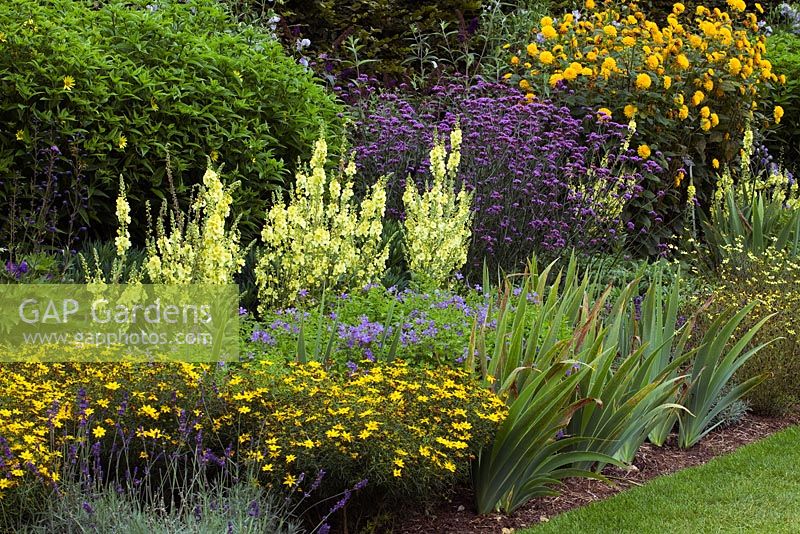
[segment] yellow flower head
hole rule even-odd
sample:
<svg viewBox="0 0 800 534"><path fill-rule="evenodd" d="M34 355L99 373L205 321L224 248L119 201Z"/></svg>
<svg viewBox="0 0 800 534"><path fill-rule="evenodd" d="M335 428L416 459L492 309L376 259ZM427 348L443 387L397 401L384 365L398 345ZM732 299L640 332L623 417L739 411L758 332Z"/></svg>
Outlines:
<svg viewBox="0 0 800 534"><path fill-rule="evenodd" d="M63 89L70 92L75 85L75 80L72 76L68 75L67 75L63 77Z"/></svg>
<svg viewBox="0 0 800 534"><path fill-rule="evenodd" d="M603 27L603 32L608 36L612 37L616 37L617 35L617 30L614 26L609 24Z"/></svg>
<svg viewBox="0 0 800 534"><path fill-rule="evenodd" d="M556 37L557 37L558 33L557 32L553 26L544 26L541 31L543 36L547 39L552 39Z"/></svg>
<svg viewBox="0 0 800 534"><path fill-rule="evenodd" d="M652 85L652 80L648 74L644 73L639 73L636 78L636 87L640 89L647 89Z"/></svg>
<svg viewBox="0 0 800 534"><path fill-rule="evenodd" d="M690 63L686 55L682 54L679 54L676 58L676 62L679 67L680 68L684 70L688 69L690 65Z"/></svg>
<svg viewBox="0 0 800 534"><path fill-rule="evenodd" d="M663 79L663 86L665 89L669 89L671 86L672 82L672 78L669 76L664 76Z"/></svg>
<svg viewBox="0 0 800 534"><path fill-rule="evenodd" d="M599 109L598 108L597 115L598 120L602 121L609 120L612 118L612 113L610 109L604 107Z"/></svg>
<svg viewBox="0 0 800 534"><path fill-rule="evenodd" d="M123 149L126 148L127 144L127 140L126 136L122 135L120 135L117 142L119 149Z"/></svg>
<svg viewBox="0 0 800 534"><path fill-rule="evenodd" d="M651 154L651 150L649 146L645 144L643 144L638 147L637 152L640 157L645 159L649 158Z"/></svg>
<svg viewBox="0 0 800 534"><path fill-rule="evenodd" d="M624 113L626 117L626 118L630 119L631 118L635 115L638 110L637 106L631 104L627 104L624 109Z"/></svg>
<svg viewBox="0 0 800 534"><path fill-rule="evenodd" d="M705 99L705 95L702 91L698 90L693 95L691 100L693 105L697 106Z"/></svg>
<svg viewBox="0 0 800 534"><path fill-rule="evenodd" d="M777 105L779 106L775 106L773 113L774 118L776 124L779 124L781 120L784 115L784 110L781 106Z"/></svg>
<svg viewBox="0 0 800 534"><path fill-rule="evenodd" d="M549 51L544 51L539 54L539 61L544 64L547 65L551 65L554 61L555 59L553 54Z"/></svg>

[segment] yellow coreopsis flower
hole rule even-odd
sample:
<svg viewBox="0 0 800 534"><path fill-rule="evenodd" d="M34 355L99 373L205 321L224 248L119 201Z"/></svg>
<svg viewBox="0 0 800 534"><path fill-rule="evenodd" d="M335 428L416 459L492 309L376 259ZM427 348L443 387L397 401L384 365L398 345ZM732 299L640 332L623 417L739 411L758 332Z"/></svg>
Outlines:
<svg viewBox="0 0 800 534"><path fill-rule="evenodd" d="M63 89L70 92L75 85L75 80L72 76L68 75L67 75L63 77Z"/></svg>

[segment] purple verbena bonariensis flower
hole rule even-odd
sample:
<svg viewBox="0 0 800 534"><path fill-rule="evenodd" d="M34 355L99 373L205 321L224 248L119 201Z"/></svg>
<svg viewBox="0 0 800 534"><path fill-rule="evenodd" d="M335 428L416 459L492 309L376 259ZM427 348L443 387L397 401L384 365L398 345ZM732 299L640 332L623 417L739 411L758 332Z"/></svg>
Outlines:
<svg viewBox="0 0 800 534"><path fill-rule="evenodd" d="M630 232L625 225L628 215L613 208L621 201L628 205L643 196L645 177L666 171L652 158L644 161L632 149L620 154L628 126L607 120L599 121L594 113L576 119L570 109L545 102L528 102L520 91L506 85L481 82L469 88L457 83L433 87L423 99L413 100L400 93L384 93L365 102L342 95L363 110L363 119L355 124L355 150L358 175L357 191L364 191L381 176L389 175L387 217L403 220L404 216L401 198L408 178L421 187L430 179L428 155L436 132L446 135L458 123L464 133L457 187L473 192L474 221L467 270L479 275L485 258L491 268L502 265L506 270L522 267L532 254L558 256L571 247L588 250L611 246L622 237L619 231L636 235L641 228L636 224ZM658 218L639 213L653 222Z"/></svg>

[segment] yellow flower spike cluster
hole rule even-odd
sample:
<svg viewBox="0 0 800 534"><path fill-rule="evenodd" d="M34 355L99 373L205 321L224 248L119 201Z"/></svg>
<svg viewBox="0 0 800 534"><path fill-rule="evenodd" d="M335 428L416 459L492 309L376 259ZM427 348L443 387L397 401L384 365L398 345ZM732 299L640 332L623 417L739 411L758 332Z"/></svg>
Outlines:
<svg viewBox="0 0 800 534"><path fill-rule="evenodd" d="M406 217L404 224L404 235L407 261L415 282L425 286L441 286L450 275L466 263L471 230L472 214L471 210L472 194L463 188L456 194L455 181L460 161L460 150L463 134L457 126L450 134L450 152L449 157L443 139L437 139L430 153L430 166L433 182L427 190L420 194L415 183L409 178L403 195Z"/></svg>
<svg viewBox="0 0 800 534"><path fill-rule="evenodd" d="M203 182L196 199L191 206L189 214L172 213L168 232L165 227L164 221L166 208L162 209L161 216L157 219L155 235L148 240L145 270L153 283L176 284L202 283L211 284L226 284L232 282L234 273L239 272L244 263L244 251L240 245L240 236L235 222L226 229L226 223L231 214L232 192L240 183L236 181L228 187L224 186L218 173L210 168L204 173Z"/></svg>
<svg viewBox="0 0 800 534"><path fill-rule="evenodd" d="M384 272L389 249L382 240L382 221L385 211L386 195L383 179L375 183L356 211L353 199L353 178L356 171L355 162L342 163L343 171L330 175L326 174L327 145L324 139L319 139L316 143L309 170L299 172L287 206L278 200L270 210L261 235L266 250L257 263L256 277L262 309L278 303L284 305L295 300L300 289L318 293L325 289L342 289L375 281Z"/></svg>
<svg viewBox="0 0 800 534"><path fill-rule="evenodd" d="M601 7L588 0L580 18L568 13L558 18L544 17L531 33L538 36L534 42L524 43L516 52L520 57L507 78L516 85L525 80L531 91L592 109L609 108L615 118L623 113L630 119L635 106L641 132L648 141L659 141L660 148L680 152L685 151L686 131L707 132L713 143L725 143L721 131L742 132L744 122L758 105L760 95L784 79L775 75L765 53L766 37L760 29L756 14L744 12L744 1L729 0L730 12L700 6L694 13L687 12L683 4L677 2L663 27L650 20L635 5L606 2ZM554 93L552 88L562 82L575 91ZM774 111L774 121L779 123L783 109ZM718 129L721 119L726 123Z"/></svg>
<svg viewBox="0 0 800 534"><path fill-rule="evenodd" d="M131 245L130 236L128 230L128 226L131 222L130 211L130 207L126 199L124 180L120 175L120 190L116 202L116 214L118 223L117 234L115 241L117 255L122 256L128 251Z"/></svg>

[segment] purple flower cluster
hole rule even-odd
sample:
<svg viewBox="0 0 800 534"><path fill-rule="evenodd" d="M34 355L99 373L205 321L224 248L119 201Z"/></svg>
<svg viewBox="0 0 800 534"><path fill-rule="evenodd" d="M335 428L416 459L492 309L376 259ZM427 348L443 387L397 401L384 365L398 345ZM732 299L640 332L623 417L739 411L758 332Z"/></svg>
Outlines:
<svg viewBox="0 0 800 534"><path fill-rule="evenodd" d="M626 222L606 215L608 198L628 200L640 197L645 174L660 174L665 170L652 159L642 160L633 149L620 153L628 126L597 118L594 113L575 119L568 109L545 102L528 102L518 90L504 85L481 83L467 89L461 85L435 86L421 103L405 99L400 93L368 93L360 99L353 93L345 95L363 118L356 123L355 152L362 189L383 175L389 175L387 212L390 217L402 219L402 191L409 176L420 185L430 179L428 155L435 133L446 134L458 123L464 134L459 175L460 185L474 192L474 227L469 260L471 269L480 270L485 257L491 267L498 265L510 269L523 265L533 252L547 256L559 255L566 248L595 249L619 239L618 228L634 234L644 231L641 224L626 227Z"/></svg>

